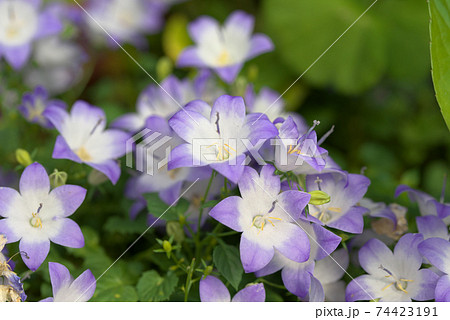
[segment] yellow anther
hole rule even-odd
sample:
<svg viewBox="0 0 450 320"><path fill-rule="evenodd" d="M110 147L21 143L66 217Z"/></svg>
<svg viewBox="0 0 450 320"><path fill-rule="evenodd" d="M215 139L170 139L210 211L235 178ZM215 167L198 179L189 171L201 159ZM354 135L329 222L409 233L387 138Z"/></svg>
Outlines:
<svg viewBox="0 0 450 320"><path fill-rule="evenodd" d="M342 212L342 209L341 208L333 207L329 207L328 210L333 212L340 213Z"/></svg>
<svg viewBox="0 0 450 320"><path fill-rule="evenodd" d="M384 287L382 290L383 292L385 290L394 284L394 282L391 282L391 283Z"/></svg>
<svg viewBox="0 0 450 320"><path fill-rule="evenodd" d="M92 159L91 155L89 154L85 148L86 147L81 147L75 152L82 161L87 162L91 161Z"/></svg>

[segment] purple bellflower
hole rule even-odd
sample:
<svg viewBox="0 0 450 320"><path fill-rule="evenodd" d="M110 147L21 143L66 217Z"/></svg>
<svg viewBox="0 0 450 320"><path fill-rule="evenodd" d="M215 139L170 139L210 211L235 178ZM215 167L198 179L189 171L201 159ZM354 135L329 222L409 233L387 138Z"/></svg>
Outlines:
<svg viewBox="0 0 450 320"><path fill-rule="evenodd" d="M77 101L73 106L70 115L67 111L60 108L52 107L47 108L44 114L60 133L56 140L55 146L53 152L53 158L60 159L69 159L78 163L85 163L106 175L113 184L117 182L120 176L120 167L116 159L124 155L126 151L126 142L129 137L129 135L122 131L113 129L105 130L106 122L106 117L104 111L97 107L92 106L83 101Z"/></svg>
<svg viewBox="0 0 450 320"><path fill-rule="evenodd" d="M340 174L326 173L328 174L308 175L306 178L306 190L309 192L316 190L321 190L330 196L330 202L320 205L309 205L309 214L321 221L324 224L330 227L352 233L362 233L364 224L363 215L368 209L357 205L367 191L370 181L367 177L357 174L347 174L346 177Z"/></svg>
<svg viewBox="0 0 450 320"><path fill-rule="evenodd" d="M237 183L244 170L246 157L246 153L259 143L276 136L279 130L264 116L252 126L253 121L261 114L254 114L246 115L246 108L242 98L225 95L217 98L212 109L206 102L199 100L191 102L173 116L169 121L171 127L186 143L178 146L172 150L168 166L170 170L183 167L194 167L209 166L231 181Z"/></svg>
<svg viewBox="0 0 450 320"><path fill-rule="evenodd" d="M80 248L84 246L84 238L80 228L73 220L66 218L74 213L84 200L86 193L84 188L73 185L63 185L50 191L50 182L46 171L43 166L38 163L33 163L25 169L20 179L19 192L12 188L0 187L0 216L4 217L0 222L0 232L7 236L8 243L20 241L19 248L26 258L22 260L33 272L39 267L48 255L50 248L50 242L73 248Z"/></svg>
<svg viewBox="0 0 450 320"><path fill-rule="evenodd" d="M206 16L202 16L189 25L189 33L196 44L185 49L180 55L177 62L179 66L205 67L213 69L225 82L232 83L240 71L245 61L249 60L256 56L273 50L273 43L266 35L260 34L252 35L254 24L254 18L242 11L236 11L229 16L222 27L213 18Z"/></svg>
<svg viewBox="0 0 450 320"><path fill-rule="evenodd" d="M22 98L22 103L19 107L19 110L25 118L29 121L33 123L37 123L42 126L48 128L53 128L53 126L48 119L43 116L43 112L49 107L52 106L57 107L62 109L66 109L67 105L63 101L59 100L49 100L48 94L46 89L41 86L37 86L32 93L25 93Z"/></svg>
<svg viewBox="0 0 450 320"><path fill-rule="evenodd" d="M291 190L280 193L280 178L274 174L275 168L270 165L265 165L259 174L252 167L246 167L238 185L241 196L232 196L224 199L210 211L210 216L232 229L242 233L240 245L240 254L243 267L246 272L252 272L262 269L271 261L275 253L275 249L287 258L296 262L304 262L308 260L310 255L310 246L307 234L295 222L310 199L310 195L303 192Z"/></svg>
<svg viewBox="0 0 450 320"><path fill-rule="evenodd" d="M112 123L113 127L132 132L136 132L145 126L147 118L151 116L157 116L168 119L180 110L180 105L183 106L192 100L201 99L209 103L211 103L223 93L211 76L211 73L206 70L202 72L193 80L188 79L180 80L174 76L170 76L161 82L161 87L153 84L147 87L140 95L137 102L137 112L125 114L117 119ZM149 129L155 130L150 127Z"/></svg>
<svg viewBox="0 0 450 320"><path fill-rule="evenodd" d="M438 279L438 275L428 269L420 269L422 264L422 257L418 249L418 245L424 240L421 234L405 234L398 242L395 247L393 252L383 243L377 239L371 239L359 250L359 260L362 267L369 274L360 276L350 282L346 290L346 301L369 300L378 299L382 302L410 302L412 299L420 301L424 301L434 299L436 283Z"/></svg>
<svg viewBox="0 0 450 320"><path fill-rule="evenodd" d="M4 57L9 64L15 69L21 69L27 62L31 54L33 42L38 39L51 35L59 33L63 27L59 19L55 16L50 8L40 11L42 0L16 0L12 1L6 0L0 0L0 57Z"/></svg>

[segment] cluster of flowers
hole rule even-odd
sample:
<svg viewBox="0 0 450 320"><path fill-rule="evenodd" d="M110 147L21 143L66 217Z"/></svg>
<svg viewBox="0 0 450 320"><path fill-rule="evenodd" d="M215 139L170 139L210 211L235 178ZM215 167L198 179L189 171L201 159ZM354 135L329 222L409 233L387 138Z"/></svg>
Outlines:
<svg viewBox="0 0 450 320"><path fill-rule="evenodd" d="M253 33L254 18L239 10L231 14L222 26L211 17L200 17L189 25L189 33L195 44L182 52L177 59L178 67L194 67L198 69L197 77L182 79L170 75L159 85L151 85L138 97L137 112L124 115L113 121L110 129L106 129L106 117L103 109L78 100L68 112L64 102L51 99L42 85L24 96L19 110L29 121L59 132L52 157L83 163L102 173L115 185L122 174L118 159L126 154L126 142L138 136L145 139L148 132L156 132L166 137L171 151L168 161L151 174L134 173L127 183L125 195L134 201L129 213L133 219L148 206L143 195L156 192L164 203L173 206L182 196L190 202L187 218L195 233L204 221L200 200L217 199L221 193L221 186L240 191L225 197L208 211L211 218L241 234L240 257L245 272L261 277L280 271L285 288L303 301L346 301L365 300L396 301L425 300L450 301L450 247L448 230L450 207L421 192L401 186L396 193L407 192L419 205L422 216L417 218L418 234L407 233L404 208L394 205L386 206L364 198L371 181L366 176L343 171L321 146L332 130L319 139L315 131L318 121L310 128L299 115L286 112L278 93L266 87L256 92L250 83L241 97L226 94L247 60L274 49L268 36ZM0 55L15 69L24 68L33 51L37 57L52 46L66 46L66 56L83 56L73 44L63 44L61 34L65 21L78 25L97 41L100 37L114 47L126 42L145 47L145 35L161 30L168 1L142 0L87 1L86 12L78 8L53 4L42 10L38 0L0 0ZM48 174L42 165L34 163L26 168L20 180L19 192L9 187L0 187L0 250L7 243L20 241L20 253L26 266L34 272L49 254L50 242L73 248L84 247L84 237L78 225L69 218L85 200L86 188L65 184L51 189ZM94 295L96 281L89 269L74 281L65 266L49 262L54 297L43 301L87 301ZM0 253L0 301L22 301L26 299L19 277L12 270L11 262ZM209 275L200 281L200 297L202 301L231 301L230 292L218 278ZM342 278L350 262L349 252L361 246L358 263L368 274L352 280L347 287ZM264 284L250 284L235 295L232 301L265 301ZM157 148L144 165L151 167L164 161L166 152ZM341 247L342 237L349 234L359 234ZM364 228L364 215L373 220L372 229ZM393 253L386 247L398 240ZM156 223L154 215L149 215L148 224ZM147 147L159 143L150 139ZM207 199L201 199L206 190Z"/></svg>

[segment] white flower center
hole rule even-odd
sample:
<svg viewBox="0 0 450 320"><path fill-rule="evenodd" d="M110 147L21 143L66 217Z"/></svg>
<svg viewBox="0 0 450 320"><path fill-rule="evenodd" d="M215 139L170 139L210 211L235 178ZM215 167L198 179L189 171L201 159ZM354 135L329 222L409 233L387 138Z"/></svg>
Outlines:
<svg viewBox="0 0 450 320"><path fill-rule="evenodd" d="M31 4L27 2L19 0L13 1L4 1L0 3L0 43L9 46L19 46L28 43L36 33L38 25L38 14Z"/></svg>

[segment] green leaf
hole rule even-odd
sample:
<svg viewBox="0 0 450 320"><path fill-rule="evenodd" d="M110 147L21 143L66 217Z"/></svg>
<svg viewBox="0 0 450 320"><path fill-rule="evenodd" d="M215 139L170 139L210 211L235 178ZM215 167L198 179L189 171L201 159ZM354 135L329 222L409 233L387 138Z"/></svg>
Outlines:
<svg viewBox="0 0 450 320"><path fill-rule="evenodd" d="M450 129L450 0L429 0L430 24L431 52L432 76L436 93L436 97L441 109L442 114L449 129Z"/></svg>
<svg viewBox="0 0 450 320"><path fill-rule="evenodd" d="M237 290L242 278L243 270L238 249L236 247L224 244L223 244L216 247L213 252L213 261L218 270L230 283L233 287Z"/></svg>
<svg viewBox="0 0 450 320"><path fill-rule="evenodd" d="M189 201L183 198L182 198L180 199L179 199L175 207L177 214L182 215L184 215L187 211L189 209L190 203Z"/></svg>
<svg viewBox="0 0 450 320"><path fill-rule="evenodd" d="M178 277L174 273L169 271L164 278L159 275L156 271L152 270L144 273L140 279L137 285L137 290L140 301L151 302L156 302L168 300L175 289L177 285L178 281Z"/></svg>
<svg viewBox="0 0 450 320"><path fill-rule="evenodd" d="M123 301L124 302L134 302L138 301L138 296L136 291L132 284L135 281L127 268L127 264L120 261L107 271L102 278L97 280L97 287L92 301L104 302L108 301L113 302Z"/></svg>
<svg viewBox="0 0 450 320"><path fill-rule="evenodd" d="M206 202L205 202L203 206L201 207L204 208L208 208L213 207L218 204L221 200L211 200Z"/></svg>
<svg viewBox="0 0 450 320"><path fill-rule="evenodd" d="M136 219L137 220L132 220L129 218L114 216L109 218L104 226L104 229L109 232L115 233L115 232L123 234L140 234L145 231L147 227L145 217Z"/></svg>
<svg viewBox="0 0 450 320"><path fill-rule="evenodd" d="M264 0L263 5L263 13L265 20L265 30L273 40L281 59L288 64L298 77L310 67L321 55L369 6L371 2L356 0L341 0L337 1L323 0ZM370 10L350 29L325 53L304 76L315 86L324 87L332 86L343 93L350 94L357 94L371 87L380 80L387 67L386 50L387 43L385 35L381 31L380 22Z"/></svg>
<svg viewBox="0 0 450 320"><path fill-rule="evenodd" d="M171 207L161 200L158 193L150 193L143 195L147 202L147 207L150 214L157 218L167 221L171 221L179 219L177 211L175 207Z"/></svg>

